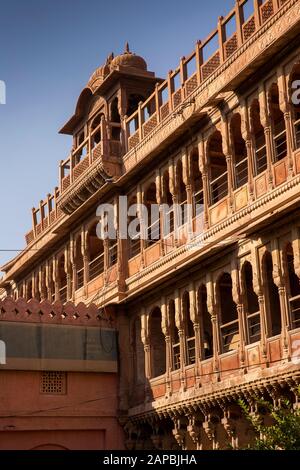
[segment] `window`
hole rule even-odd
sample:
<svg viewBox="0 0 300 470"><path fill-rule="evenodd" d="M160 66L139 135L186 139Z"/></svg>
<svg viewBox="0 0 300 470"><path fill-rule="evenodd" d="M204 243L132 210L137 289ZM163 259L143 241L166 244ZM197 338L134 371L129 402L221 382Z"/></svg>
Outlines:
<svg viewBox="0 0 300 470"><path fill-rule="evenodd" d="M222 348L223 352L226 352L238 349L240 340L239 329L239 325L237 307L233 300L232 291L232 281L231 277L228 273L224 273L221 277L218 282L218 289L220 304L220 316L221 328Z"/></svg>
<svg viewBox="0 0 300 470"><path fill-rule="evenodd" d="M235 188L239 188L246 184L248 180L248 163L246 145L244 140L242 136L241 127L241 116L237 112L232 118L230 124L230 132L232 145L233 155L233 161L235 181Z"/></svg>
<svg viewBox="0 0 300 470"><path fill-rule="evenodd" d="M206 286L202 285L198 291L198 310L201 323L201 333L202 359L210 359L213 355L213 334L211 316L207 308L207 291Z"/></svg>
<svg viewBox="0 0 300 470"><path fill-rule="evenodd" d="M66 394L66 372L54 372L41 372L41 384L40 391L42 394L61 395Z"/></svg>
<svg viewBox="0 0 300 470"><path fill-rule="evenodd" d="M91 280L95 278L101 274L104 270L104 247L103 240L99 239L99 238L96 232L97 223L95 223L90 230L88 234L88 238L89 260L89 279Z"/></svg>
<svg viewBox="0 0 300 470"><path fill-rule="evenodd" d="M287 144L285 122L284 115L280 108L279 103L279 92L277 84L273 83L269 93L269 100L273 131L274 150L275 152L274 157L276 162L286 157L287 153Z"/></svg>
<svg viewBox="0 0 300 470"><path fill-rule="evenodd" d="M169 311L170 333L171 338L172 356L172 363L173 361L172 368L173 370L177 370L180 369L181 362L180 361L180 341L178 331L178 329L176 325L175 312L175 303L172 299L169 303Z"/></svg>
<svg viewBox="0 0 300 470"><path fill-rule="evenodd" d="M295 140L295 146L297 149L300 148L300 103L298 104L294 104L292 99L291 98L292 106L292 116L294 128ZM296 88L292 87L293 82L298 81L300 81L300 65L296 65L293 70L291 74L291 76L290 83L292 88L291 91L291 95L293 94ZM297 98L299 96L298 92L297 94Z"/></svg>
<svg viewBox="0 0 300 470"><path fill-rule="evenodd" d="M203 212L204 199L203 184L202 177L199 166L199 154L196 148L191 155L191 172L192 184L194 196L194 215L198 215Z"/></svg>
<svg viewBox="0 0 300 470"><path fill-rule="evenodd" d="M149 246L156 243L160 238L160 216L159 209L157 205L156 192L156 184L152 182L145 192L144 204L147 207L148 215L147 227L148 231L146 245Z"/></svg>
<svg viewBox="0 0 300 470"><path fill-rule="evenodd" d="M287 287L290 307L292 326L294 329L300 327L300 282L299 278L295 272L294 263L294 256L292 244L288 244L286 250L286 261L288 273L288 278L289 282Z"/></svg>
<svg viewBox="0 0 300 470"><path fill-rule="evenodd" d="M216 130L210 138L208 144L208 158L210 174L211 205L215 204L227 196L228 192L228 176L226 158L223 152L222 143L222 137L220 132Z"/></svg>
<svg viewBox="0 0 300 470"><path fill-rule="evenodd" d="M267 312L268 326L268 336L272 337L281 333L281 317L280 302L278 288L274 282L273 277L273 266L272 257L270 252L266 252L264 256L263 263L263 271L265 290Z"/></svg>
<svg viewBox="0 0 300 470"><path fill-rule="evenodd" d="M256 98L252 103L250 109L251 133L252 131L253 138L255 157L255 168L256 176L266 170L267 166L267 156L266 143L264 129L261 123L260 114L260 109L259 102Z"/></svg>
<svg viewBox="0 0 300 470"><path fill-rule="evenodd" d="M184 292L182 301L183 307L183 311L185 326L186 348L186 353L187 365L194 364L196 356L195 349L195 335L193 322L191 321L190 310L190 301L189 292Z"/></svg>
<svg viewBox="0 0 300 470"><path fill-rule="evenodd" d="M242 278L244 294L244 307L245 311L246 321L248 336L248 343L250 344L260 340L261 336L260 310L259 307L258 298L253 288L253 273L251 264L248 262L246 262L243 267L242 272Z"/></svg>
<svg viewBox="0 0 300 470"><path fill-rule="evenodd" d="M150 325L151 356L152 372L152 378L158 377L162 375L166 372L166 349L165 338L161 327L162 317L160 309L157 306L152 312L149 319Z"/></svg>

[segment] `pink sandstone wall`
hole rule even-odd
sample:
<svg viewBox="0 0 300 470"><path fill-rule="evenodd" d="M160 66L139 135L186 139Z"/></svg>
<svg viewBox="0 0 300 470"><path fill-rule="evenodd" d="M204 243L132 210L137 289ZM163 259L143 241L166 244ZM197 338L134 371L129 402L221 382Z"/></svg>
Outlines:
<svg viewBox="0 0 300 470"><path fill-rule="evenodd" d="M44 449L96 450L101 449L123 449L123 440L122 431L116 418L117 410L117 374L83 373L67 373L67 393L63 395L54 395L41 394L40 382L41 376L40 372L20 371L0 371L0 449L15 450Z"/></svg>

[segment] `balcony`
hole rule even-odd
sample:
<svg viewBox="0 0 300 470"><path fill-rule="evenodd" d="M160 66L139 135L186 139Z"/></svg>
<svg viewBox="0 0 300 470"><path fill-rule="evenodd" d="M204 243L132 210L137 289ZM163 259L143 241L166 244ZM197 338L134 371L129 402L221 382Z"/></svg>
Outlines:
<svg viewBox="0 0 300 470"><path fill-rule="evenodd" d="M71 154L66 160L61 162L60 167L60 196L58 200L58 205L64 213L70 215L87 200L100 188L106 184L112 182L121 175L121 144L120 140L109 139L107 136L112 128L121 127L120 124L112 123L107 123L103 117L100 125L91 132L88 136ZM95 138L96 134L101 135L101 140L97 143Z"/></svg>

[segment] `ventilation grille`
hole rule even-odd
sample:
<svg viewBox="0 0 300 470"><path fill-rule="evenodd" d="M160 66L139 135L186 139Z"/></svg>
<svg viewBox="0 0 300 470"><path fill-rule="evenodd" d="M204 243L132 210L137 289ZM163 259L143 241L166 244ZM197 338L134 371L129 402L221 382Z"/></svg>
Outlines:
<svg viewBox="0 0 300 470"><path fill-rule="evenodd" d="M66 393L66 373L64 372L42 372L41 377L41 393L44 394L62 395Z"/></svg>

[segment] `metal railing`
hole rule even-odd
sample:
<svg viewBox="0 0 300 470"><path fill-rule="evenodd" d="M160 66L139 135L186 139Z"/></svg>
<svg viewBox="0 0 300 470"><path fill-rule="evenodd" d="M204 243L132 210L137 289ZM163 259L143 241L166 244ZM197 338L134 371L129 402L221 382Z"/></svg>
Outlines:
<svg viewBox="0 0 300 470"><path fill-rule="evenodd" d="M63 286L63 287L59 289L59 296L60 300L62 303L66 303L67 301L67 286Z"/></svg>
<svg viewBox="0 0 300 470"><path fill-rule="evenodd" d="M274 138L275 153L275 157L276 161L279 161L286 157L287 153L287 146L286 131L284 127L284 130L283 130L277 134Z"/></svg>
<svg viewBox="0 0 300 470"><path fill-rule="evenodd" d="M91 280L95 278L101 274L104 270L104 253L103 253L97 257L89 263L89 280Z"/></svg>
<svg viewBox="0 0 300 470"><path fill-rule="evenodd" d="M158 242L160 238L160 219L158 219L150 225L147 230L147 238L146 245L149 246L150 246Z"/></svg>
<svg viewBox="0 0 300 470"><path fill-rule="evenodd" d="M235 164L236 187L239 188L246 184L248 181L248 160L247 155L244 159Z"/></svg>
<svg viewBox="0 0 300 470"><path fill-rule="evenodd" d="M211 189L212 204L214 204L218 202L228 195L228 179L227 177L228 175L226 170L225 172L213 180L212 180L210 185Z"/></svg>
<svg viewBox="0 0 300 470"><path fill-rule="evenodd" d="M84 268L83 268L79 270L78 269L77 273L76 288L77 290L83 287L84 283Z"/></svg>
<svg viewBox="0 0 300 470"><path fill-rule="evenodd" d="M141 245L140 244L140 236L139 234L134 237L129 239L129 259L133 258L139 254Z"/></svg>
<svg viewBox="0 0 300 470"><path fill-rule="evenodd" d="M112 266L117 263L118 257L118 246L117 241L115 244L109 247L109 266Z"/></svg>
<svg viewBox="0 0 300 470"><path fill-rule="evenodd" d="M258 147L255 149L256 161L256 173L257 175L261 173L267 169L267 155L266 144L265 142L262 146Z"/></svg>
<svg viewBox="0 0 300 470"><path fill-rule="evenodd" d="M221 331L222 343L223 352L228 352L233 350L237 350L239 345L240 340L239 331L239 323L238 319L223 325L220 327Z"/></svg>

